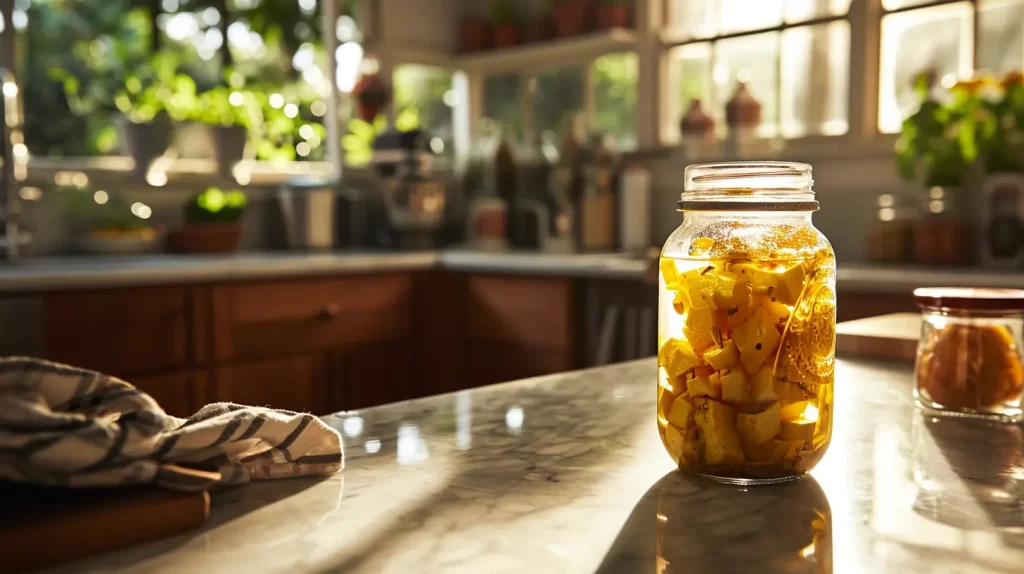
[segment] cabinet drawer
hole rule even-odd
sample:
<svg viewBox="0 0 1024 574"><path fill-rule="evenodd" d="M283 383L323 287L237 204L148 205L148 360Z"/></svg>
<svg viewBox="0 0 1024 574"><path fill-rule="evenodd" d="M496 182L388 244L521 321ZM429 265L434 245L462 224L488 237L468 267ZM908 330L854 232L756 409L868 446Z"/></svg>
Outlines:
<svg viewBox="0 0 1024 574"><path fill-rule="evenodd" d="M223 285L213 288L214 335L213 340L215 358L256 357L302 353L312 350L399 339L411 334L412 303L411 277L406 275L383 276L361 277Z"/></svg>
<svg viewBox="0 0 1024 574"><path fill-rule="evenodd" d="M468 280L468 332L471 339L540 346L571 346L573 308L572 281L563 279L543 279L490 276L471 276Z"/></svg>
<svg viewBox="0 0 1024 574"><path fill-rule="evenodd" d="M187 417L193 414L201 407L209 402L208 383L208 378L205 373L195 372L185 372L163 375L157 375L133 378L129 381L139 389L152 396L168 414L179 417Z"/></svg>
<svg viewBox="0 0 1024 574"><path fill-rule="evenodd" d="M96 370L131 380L132 375L178 370L192 361L194 315L191 292L186 288L162 288L116 289L111 290L46 294L43 300L43 336L45 357L49 359Z"/></svg>
<svg viewBox="0 0 1024 574"><path fill-rule="evenodd" d="M286 359L263 361L242 365L219 367L214 370L213 400L220 402L232 402L240 404L323 414L328 410L325 386L327 367L325 359L320 357L300 357Z"/></svg>

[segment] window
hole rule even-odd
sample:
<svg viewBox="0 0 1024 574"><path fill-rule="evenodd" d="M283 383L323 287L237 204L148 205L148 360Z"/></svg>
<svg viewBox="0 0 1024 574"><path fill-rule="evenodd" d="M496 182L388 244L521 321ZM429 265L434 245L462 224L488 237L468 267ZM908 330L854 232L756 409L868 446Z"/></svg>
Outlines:
<svg viewBox="0 0 1024 574"><path fill-rule="evenodd" d="M204 110L243 107L227 101L243 102L242 96L230 93L242 89L260 104L245 103L251 155L261 159L321 159L323 152L325 96L330 84L320 69L325 59L321 48L317 0L162 0L142 3L136 0L76 0L72 2L15 0L13 17L26 113L26 142L33 155L87 156L123 153L115 120L121 115L146 119L154 114L137 111L163 108L171 100L131 89L152 82L169 91L185 84L157 79L155 69L162 66L191 79L196 91L165 109L175 119L208 120ZM340 41L360 39L354 18L356 0L339 0L341 13L336 32ZM191 145L179 145L177 151L182 157L197 149ZM237 114L223 113L220 122Z"/></svg>
<svg viewBox="0 0 1024 574"><path fill-rule="evenodd" d="M719 0L700 2L689 0L669 0L669 91L670 117L662 119L662 133L670 139L678 138L677 123L694 99L701 99L705 109L714 116L720 133L725 133L725 106L739 82L745 82L753 95L762 104L762 122L758 129L760 136L793 138L811 135L838 135L848 132L848 105L850 26L845 16L851 0L766 0L755 2L740 0Z"/></svg>
<svg viewBox="0 0 1024 574"><path fill-rule="evenodd" d="M436 153L448 158L453 152L453 108L460 103L458 94L452 89L452 72L445 68L408 64L395 67L393 75L394 103L396 118L396 128L404 130L420 127L431 136L430 147Z"/></svg>
<svg viewBox="0 0 1024 574"><path fill-rule="evenodd" d="M529 139L540 138L557 141L568 127L573 116L582 114L586 130L606 136L610 145L617 149L632 149L636 143L635 119L637 102L638 60L634 51L608 54L595 59L588 65L575 65L549 68L521 75L490 76L485 83L484 116L510 130L515 141L529 145ZM525 99L521 92L527 90Z"/></svg>
<svg viewBox="0 0 1024 574"><path fill-rule="evenodd" d="M966 0L936 3L922 0L882 0L883 7L887 12L883 17L881 25L882 36L878 127L882 132L891 133L899 131L903 118L915 110L919 103L913 93L913 79L923 72L932 72L943 86L949 87L959 79L971 76L974 70L987 70L999 74L1024 67L1024 0Z"/></svg>

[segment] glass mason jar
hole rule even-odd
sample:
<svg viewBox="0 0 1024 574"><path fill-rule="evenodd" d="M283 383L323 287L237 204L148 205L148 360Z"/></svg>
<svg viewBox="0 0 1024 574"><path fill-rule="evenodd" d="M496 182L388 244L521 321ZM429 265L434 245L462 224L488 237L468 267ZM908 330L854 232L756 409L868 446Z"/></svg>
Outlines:
<svg viewBox="0 0 1024 574"><path fill-rule="evenodd" d="M809 164L760 162L692 165L685 169L685 190L678 205L684 222L667 240L660 259L659 352L657 420L663 444L682 469L732 484L773 483L796 479L818 464L831 439L834 387L836 301L834 253L826 238L811 224L811 213L817 209Z"/></svg>
<svg viewBox="0 0 1024 574"><path fill-rule="evenodd" d="M940 414L1001 419L1013 422L1022 420L1022 393L1024 389L1024 362L1021 355L1024 343L1024 291L1011 289L923 288L914 291L915 300L922 311L922 328L915 369L915 398L918 405L933 414Z"/></svg>

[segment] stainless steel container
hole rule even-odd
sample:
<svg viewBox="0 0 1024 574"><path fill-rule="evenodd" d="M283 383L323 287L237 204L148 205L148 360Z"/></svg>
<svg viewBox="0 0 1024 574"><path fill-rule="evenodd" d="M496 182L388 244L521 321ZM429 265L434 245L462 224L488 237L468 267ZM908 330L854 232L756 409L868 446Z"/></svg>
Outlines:
<svg viewBox="0 0 1024 574"><path fill-rule="evenodd" d="M313 250L334 248L337 236L336 223L336 203L339 184L337 180L302 177L290 180L278 190L278 198L288 247L294 249L306 249Z"/></svg>

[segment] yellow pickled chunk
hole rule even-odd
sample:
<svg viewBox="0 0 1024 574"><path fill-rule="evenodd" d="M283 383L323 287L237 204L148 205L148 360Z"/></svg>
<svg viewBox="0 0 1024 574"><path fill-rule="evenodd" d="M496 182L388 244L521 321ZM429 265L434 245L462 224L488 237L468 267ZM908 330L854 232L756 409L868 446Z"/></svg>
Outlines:
<svg viewBox="0 0 1024 574"><path fill-rule="evenodd" d="M734 369L728 373L718 375L723 401L739 403L747 402L750 398L750 393L748 385L748 379L745 373L739 369Z"/></svg>
<svg viewBox="0 0 1024 574"><path fill-rule="evenodd" d="M685 295L681 292L677 292L674 297L672 305L674 309L677 313L681 315L685 313L686 307L686 300Z"/></svg>
<svg viewBox="0 0 1024 574"><path fill-rule="evenodd" d="M715 277L715 265L710 264L704 267L686 272L682 275L683 285L682 290L686 295L690 306L698 308L709 308L713 310L717 308L714 298L716 284Z"/></svg>
<svg viewBox="0 0 1024 574"><path fill-rule="evenodd" d="M677 396L686 391L686 382L684 376L673 377L669 376L665 367L659 367L659 376L658 381L661 388L666 390L674 396Z"/></svg>
<svg viewBox="0 0 1024 574"><path fill-rule="evenodd" d="M682 431L678 428L670 424L669 424L665 431L665 442L667 448L675 459L678 460L682 452L684 439Z"/></svg>
<svg viewBox="0 0 1024 574"><path fill-rule="evenodd" d="M811 441L814 436L817 420L800 419L789 421L782 421L778 435L780 440L793 441Z"/></svg>
<svg viewBox="0 0 1024 574"><path fill-rule="evenodd" d="M700 427L694 425L686 430L683 438L682 453L682 457L691 461L697 462L701 460L704 452L704 445Z"/></svg>
<svg viewBox="0 0 1024 574"><path fill-rule="evenodd" d="M785 405L781 408L780 415L783 421L795 421L801 419L810 402L804 400L800 400Z"/></svg>
<svg viewBox="0 0 1024 574"><path fill-rule="evenodd" d="M766 270L754 263L740 263L732 265L730 270L738 276L739 281L747 283L751 285L752 290L755 295L770 295L779 289L780 279L780 275L772 271Z"/></svg>
<svg viewBox="0 0 1024 574"><path fill-rule="evenodd" d="M683 334L687 342L696 350L704 350L714 345L714 340L710 331L699 331L684 327L683 330Z"/></svg>
<svg viewBox="0 0 1024 574"><path fill-rule="evenodd" d="M711 309L705 308L690 308L686 314L685 323L685 327L694 331L704 333L709 333L714 326L714 317Z"/></svg>
<svg viewBox="0 0 1024 574"><path fill-rule="evenodd" d="M721 271L723 272L709 273L711 279L714 283L713 299L716 305L720 309L730 309L736 307L737 293L738 289L742 294L742 290L737 288L739 286L737 275L731 272Z"/></svg>
<svg viewBox="0 0 1024 574"><path fill-rule="evenodd" d="M690 346L686 342L676 338L671 338L664 342L659 353L659 364L665 368L669 376L673 378L681 376L694 368L703 364L702 360L695 354Z"/></svg>
<svg viewBox="0 0 1024 574"><path fill-rule="evenodd" d="M795 458L805 444L801 441L788 441L773 439L761 445L756 445L748 443L744 445L744 452L751 462L773 463L778 463L784 460Z"/></svg>
<svg viewBox="0 0 1024 574"><path fill-rule="evenodd" d="M776 322L786 319L790 316L791 312L789 308L781 302L768 300L763 305L765 312Z"/></svg>
<svg viewBox="0 0 1024 574"><path fill-rule="evenodd" d="M806 405L808 398L800 388L795 384L776 378L773 384L775 391L784 408L788 405L796 403L804 403L801 409Z"/></svg>
<svg viewBox="0 0 1024 574"><path fill-rule="evenodd" d="M750 379L750 385L751 397L753 401L764 403L775 401L779 398L775 392L774 377L774 366L769 363L761 367Z"/></svg>
<svg viewBox="0 0 1024 574"><path fill-rule="evenodd" d="M781 287L780 292L777 296L779 301L789 305L795 305L803 288L804 283L806 276L806 271L803 263L796 263L784 270L781 274Z"/></svg>
<svg viewBox="0 0 1024 574"><path fill-rule="evenodd" d="M740 358L739 353L734 341L728 339L721 348L715 347L705 352L702 359L718 371L732 367L738 363Z"/></svg>
<svg viewBox="0 0 1024 574"><path fill-rule="evenodd" d="M746 443L758 445L764 444L779 434L781 422L779 405L776 401L769 409L757 414L737 414L737 429L740 436Z"/></svg>
<svg viewBox="0 0 1024 574"><path fill-rule="evenodd" d="M667 421L673 425L682 429L686 429L693 425L694 419L695 409L686 396L681 396L672 403L671 407L667 412Z"/></svg>
<svg viewBox="0 0 1024 574"><path fill-rule="evenodd" d="M669 390L659 387L658 392L658 411L657 415L659 426L665 426L668 421L666 415L671 409L672 405L676 399L676 396L672 394Z"/></svg>
<svg viewBox="0 0 1024 574"><path fill-rule="evenodd" d="M718 399L722 397L722 390L718 383L707 377L697 376L687 381L687 393L692 397L710 397Z"/></svg>
<svg viewBox="0 0 1024 574"><path fill-rule="evenodd" d="M734 330L732 336L741 354L741 361L747 373L756 373L768 357L772 356L781 337L775 326L775 321L766 313L760 309Z"/></svg>
<svg viewBox="0 0 1024 574"><path fill-rule="evenodd" d="M708 399L698 400L695 422L700 427L704 440L704 461L710 465L739 465L743 463L745 458L735 427L736 415L732 408L722 403Z"/></svg>
<svg viewBox="0 0 1024 574"><path fill-rule="evenodd" d="M662 257L660 261L660 266L661 274L669 290L681 290L682 285L676 264L674 259Z"/></svg>

